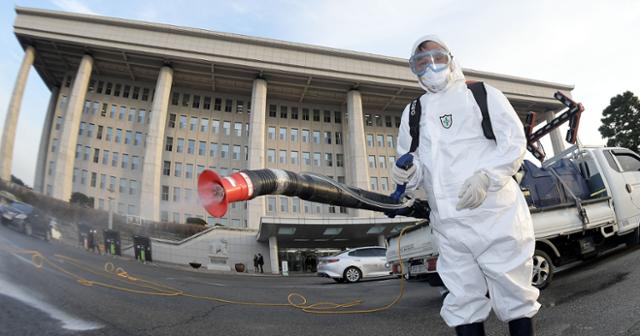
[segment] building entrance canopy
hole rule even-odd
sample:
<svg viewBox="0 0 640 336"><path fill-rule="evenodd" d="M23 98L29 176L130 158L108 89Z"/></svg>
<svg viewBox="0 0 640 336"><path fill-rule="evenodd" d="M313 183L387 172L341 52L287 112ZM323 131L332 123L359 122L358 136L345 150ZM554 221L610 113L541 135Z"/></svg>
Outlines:
<svg viewBox="0 0 640 336"><path fill-rule="evenodd" d="M268 242L270 237L276 237L279 248L336 248L341 249L362 246L380 245L380 238L400 231L402 227L414 224L417 220L413 218L335 218L319 219L262 217L257 238L258 242Z"/></svg>

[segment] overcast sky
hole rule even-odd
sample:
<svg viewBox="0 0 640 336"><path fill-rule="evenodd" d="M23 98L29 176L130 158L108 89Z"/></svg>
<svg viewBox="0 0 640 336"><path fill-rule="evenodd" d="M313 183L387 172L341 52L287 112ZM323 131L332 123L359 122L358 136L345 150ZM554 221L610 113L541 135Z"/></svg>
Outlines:
<svg viewBox="0 0 640 336"><path fill-rule="evenodd" d="M131 1L87 1L71 0L27 1L0 1L0 72L0 130L3 125L9 100L23 53L13 33L16 5L142 20L332 47L406 58L415 39L426 34L438 34L449 46L463 67L479 70L574 85L573 97L585 105L579 136L583 144L605 144L598 131L602 111L613 96L628 90L640 95L640 1L543 1L449 1L445 0L413 1L295 1L163 1L153 0ZM32 186L39 143L50 92L32 69L27 85L19 121L13 165L13 174Z"/></svg>

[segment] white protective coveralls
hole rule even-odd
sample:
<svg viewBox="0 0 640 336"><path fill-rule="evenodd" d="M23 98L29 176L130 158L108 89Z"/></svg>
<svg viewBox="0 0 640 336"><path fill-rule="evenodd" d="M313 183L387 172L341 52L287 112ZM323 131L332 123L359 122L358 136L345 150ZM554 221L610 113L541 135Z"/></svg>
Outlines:
<svg viewBox="0 0 640 336"><path fill-rule="evenodd" d="M460 67L454 59L451 63L451 73L447 86L435 93L427 91L420 99L422 109L419 146L415 153L416 172L407 184L407 190L423 187L432 208L430 219L439 247L437 271L450 292L444 300L441 315L450 327L487 320L492 306L499 319L506 322L523 317L531 317L536 314L540 306L537 300L540 291L531 285L532 263L535 241L531 217L524 197L512 176L517 172L525 155L526 143L522 124L512 106L500 91L486 84L488 111L496 140L486 139L481 126L482 115L472 93L467 87ZM464 181L478 171L486 172L490 181L486 199L478 208L455 210ZM397 143L398 157L410 151L409 104L403 112ZM412 54L423 41L433 41L448 49L436 36L425 36L414 43ZM441 120L449 114L451 123ZM487 290L491 299L486 298Z"/></svg>

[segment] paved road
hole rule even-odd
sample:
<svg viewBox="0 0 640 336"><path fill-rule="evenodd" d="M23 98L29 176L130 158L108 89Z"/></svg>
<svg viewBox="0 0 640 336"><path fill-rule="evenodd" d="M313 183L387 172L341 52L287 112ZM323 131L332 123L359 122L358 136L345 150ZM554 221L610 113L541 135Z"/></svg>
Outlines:
<svg viewBox="0 0 640 336"><path fill-rule="evenodd" d="M294 292L303 294L310 303L327 302L345 303L360 299L363 303L351 309L369 309L383 306L391 302L398 293L401 280L393 279L367 281L352 285L341 284L315 277L283 277L214 274L147 265L124 259L94 255L78 248L31 239L0 226L0 335L297 335L449 335L453 333L439 318L440 298L437 291L422 283L408 283L404 297L390 309L372 314L326 315L307 313L292 307L266 307L209 301L181 295L167 296L137 294L95 285L86 286L46 264L41 268L34 268L30 255L15 253L16 248L38 250L54 264L87 280L103 281L107 284L140 289L125 283L117 276L106 277L104 272L91 273L92 270L101 270L108 261L123 268L132 276L160 283L191 294L248 302L286 303L288 294ZM543 307L537 317L538 335L640 335L640 249L626 249L558 275L551 287L544 291L540 299ZM492 315L487 324L487 335L506 335L506 327ZM92 268L80 269L72 264L75 259ZM14 253L9 253L6 248L14 249Z"/></svg>

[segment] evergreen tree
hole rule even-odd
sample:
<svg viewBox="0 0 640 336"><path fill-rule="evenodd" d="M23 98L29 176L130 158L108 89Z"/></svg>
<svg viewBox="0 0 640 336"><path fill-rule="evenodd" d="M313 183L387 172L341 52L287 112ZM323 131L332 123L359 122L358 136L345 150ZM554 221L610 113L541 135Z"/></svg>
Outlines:
<svg viewBox="0 0 640 336"><path fill-rule="evenodd" d="M602 125L599 130L603 138L607 139L607 146L625 147L634 151L640 154L640 100L631 91L627 91L612 98L611 97L610 105L603 110Z"/></svg>

